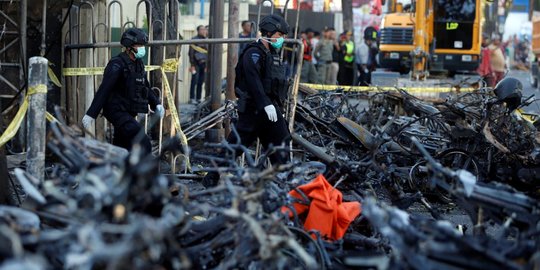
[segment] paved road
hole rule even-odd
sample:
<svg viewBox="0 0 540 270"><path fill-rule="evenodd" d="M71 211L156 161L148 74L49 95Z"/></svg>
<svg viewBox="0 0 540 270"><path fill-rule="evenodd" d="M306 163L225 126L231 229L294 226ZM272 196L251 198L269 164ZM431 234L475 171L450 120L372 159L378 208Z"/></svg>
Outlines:
<svg viewBox="0 0 540 270"><path fill-rule="evenodd" d="M515 77L515 78L519 79L522 83L524 88L523 91L523 97L525 98L530 96L534 94L537 99L540 99L540 92L539 90L532 87L529 80L529 73L524 71L522 71L512 70L507 76ZM525 111L531 113L536 113L540 114L540 101L534 103L529 106L524 108Z"/></svg>

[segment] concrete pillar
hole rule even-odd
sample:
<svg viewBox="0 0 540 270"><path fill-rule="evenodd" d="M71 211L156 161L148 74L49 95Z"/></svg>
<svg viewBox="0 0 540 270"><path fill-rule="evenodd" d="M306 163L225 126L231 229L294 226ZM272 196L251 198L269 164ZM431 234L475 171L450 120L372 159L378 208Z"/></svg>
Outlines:
<svg viewBox="0 0 540 270"><path fill-rule="evenodd" d="M32 57L29 61L28 83L29 105L27 113L27 125L28 129L27 142L27 172L41 181L45 180L44 179L45 153L46 139L46 122L45 111L46 113L47 83L48 79L47 77L48 59L41 57Z"/></svg>

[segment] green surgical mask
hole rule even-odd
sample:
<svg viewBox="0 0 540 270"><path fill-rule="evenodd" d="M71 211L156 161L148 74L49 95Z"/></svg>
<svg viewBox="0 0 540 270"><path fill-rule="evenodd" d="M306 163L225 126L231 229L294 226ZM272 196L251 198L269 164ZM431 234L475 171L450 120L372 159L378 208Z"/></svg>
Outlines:
<svg viewBox="0 0 540 270"><path fill-rule="evenodd" d="M140 47L137 49L137 53L135 55L136 58L140 59L144 57L146 53L145 47Z"/></svg>
<svg viewBox="0 0 540 270"><path fill-rule="evenodd" d="M277 38L275 42L273 42L272 43L271 38L265 38L272 46L273 48L277 49L281 49L283 45L284 41L284 38L282 37L278 38Z"/></svg>

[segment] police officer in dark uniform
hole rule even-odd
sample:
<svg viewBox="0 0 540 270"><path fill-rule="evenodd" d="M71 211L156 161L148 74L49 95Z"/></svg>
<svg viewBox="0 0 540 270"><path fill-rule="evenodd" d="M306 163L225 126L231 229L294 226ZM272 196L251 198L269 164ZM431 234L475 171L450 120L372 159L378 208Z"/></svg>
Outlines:
<svg viewBox="0 0 540 270"><path fill-rule="evenodd" d="M290 133L283 115L283 107L288 91L288 81L285 67L281 61L279 51L283 47L284 37L288 32L289 26L283 18L277 15L270 15L263 18L259 25L262 36L259 40L248 45L240 56L236 69L236 94L238 98L238 121L234 124L242 144L248 147L258 138L266 149L271 145L278 146L290 143ZM287 163L287 153L277 152L269 157L273 163ZM231 143L236 143L237 138L232 133L227 140Z"/></svg>
<svg viewBox="0 0 540 270"><path fill-rule="evenodd" d="M148 37L145 32L140 29L132 28L125 31L122 36L120 42L124 47L124 51L110 60L105 69L102 82L94 98L90 107L82 120L83 125L88 131L103 108L103 114L108 121L114 126L113 144L130 150L134 143L140 143L146 153L151 153L151 144L148 136L144 136L142 140L138 142L134 142L135 137L142 129L141 125L135 120L135 116L139 113L148 113L150 105L152 111L159 115L159 117L163 117L164 113L164 109L159 100L151 90L150 85L146 77L146 73L144 65L141 59L146 55L145 46L148 41Z"/></svg>

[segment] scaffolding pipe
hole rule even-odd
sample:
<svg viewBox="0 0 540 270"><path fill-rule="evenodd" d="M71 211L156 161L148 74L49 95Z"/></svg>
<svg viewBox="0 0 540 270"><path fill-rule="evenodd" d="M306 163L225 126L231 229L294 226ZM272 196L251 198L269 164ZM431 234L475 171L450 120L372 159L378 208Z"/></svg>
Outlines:
<svg viewBox="0 0 540 270"><path fill-rule="evenodd" d="M47 0L43 0L43 4L42 31L42 37L40 49L40 54L41 56L45 56L46 48L46 27L47 9Z"/></svg>
<svg viewBox="0 0 540 270"><path fill-rule="evenodd" d="M208 39L197 39L196 41L190 40L156 40L148 42L148 46L176 45L204 44L217 44L222 43L226 44L231 43L248 43L253 42L259 40L256 38L210 38ZM65 50L83 49L94 48L117 47L122 47L119 42L97 42L99 43L87 44L69 44L65 45ZM294 43L298 45L302 44L301 40L293 39L285 39L283 43Z"/></svg>
<svg viewBox="0 0 540 270"><path fill-rule="evenodd" d="M27 64L26 61L27 36L27 0L21 0L20 7L21 8L20 13L21 18L20 19L19 31L20 31L21 53L20 55L21 59L20 79L21 85L22 86L24 85L26 81L25 74Z"/></svg>
<svg viewBox="0 0 540 270"><path fill-rule="evenodd" d="M20 42L20 65L19 75L20 89L24 89L27 79L27 72L26 74L27 66L27 13L28 7L27 0L21 0L20 5L20 21L19 28L20 34L19 38ZM26 125L22 124L18 132L16 141L17 147L22 148L19 150L25 151L26 131ZM20 101L22 105L24 98L21 94L19 102Z"/></svg>
<svg viewBox="0 0 540 270"><path fill-rule="evenodd" d="M204 19L204 10L205 0L200 0L200 19Z"/></svg>

